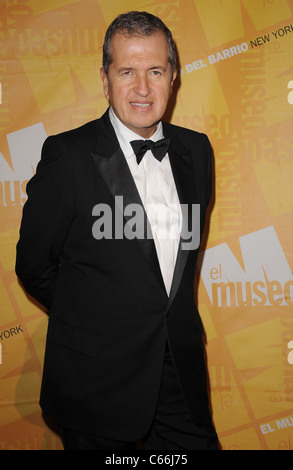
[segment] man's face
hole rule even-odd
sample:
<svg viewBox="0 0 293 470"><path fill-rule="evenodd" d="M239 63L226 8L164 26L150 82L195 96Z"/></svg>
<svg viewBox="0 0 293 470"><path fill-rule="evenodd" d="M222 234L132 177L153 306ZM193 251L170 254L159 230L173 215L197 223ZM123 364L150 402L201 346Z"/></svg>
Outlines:
<svg viewBox="0 0 293 470"><path fill-rule="evenodd" d="M139 37L135 36L127 37L119 33L114 34L111 45L112 61L107 74L101 68L101 76L103 83L105 96L109 101L116 115L124 125L144 138L149 138L154 132L166 109L172 91L173 83L176 77L176 71L172 75L171 67L168 57L168 43L163 33L159 32L149 37Z"/></svg>

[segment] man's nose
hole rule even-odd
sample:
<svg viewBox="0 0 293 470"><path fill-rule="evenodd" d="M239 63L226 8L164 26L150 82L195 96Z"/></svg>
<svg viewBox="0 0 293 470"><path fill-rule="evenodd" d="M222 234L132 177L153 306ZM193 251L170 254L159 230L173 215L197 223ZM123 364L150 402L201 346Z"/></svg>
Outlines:
<svg viewBox="0 0 293 470"><path fill-rule="evenodd" d="M137 77L136 86L135 88L137 93L141 96L146 96L149 94L150 90L150 86L149 82L148 77L142 76L141 77Z"/></svg>

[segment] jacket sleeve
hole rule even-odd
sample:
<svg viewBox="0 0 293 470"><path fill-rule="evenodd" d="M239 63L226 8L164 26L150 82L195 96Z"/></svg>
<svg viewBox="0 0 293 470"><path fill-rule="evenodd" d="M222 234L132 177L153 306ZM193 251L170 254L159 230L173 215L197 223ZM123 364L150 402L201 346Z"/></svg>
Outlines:
<svg viewBox="0 0 293 470"><path fill-rule="evenodd" d="M206 150L207 157L206 161L207 167L207 205L208 205L211 199L212 193L212 188L213 184L212 179L212 150L210 142L208 137L204 134L203 134L206 141L206 146L207 152Z"/></svg>
<svg viewBox="0 0 293 470"><path fill-rule="evenodd" d="M41 159L37 167L36 173L29 182L26 189L28 198L24 206L20 230L20 235L16 250L16 273L28 293L49 310L51 305L63 247L70 227L73 215L73 173L68 150L60 135L47 138L43 146Z"/></svg>

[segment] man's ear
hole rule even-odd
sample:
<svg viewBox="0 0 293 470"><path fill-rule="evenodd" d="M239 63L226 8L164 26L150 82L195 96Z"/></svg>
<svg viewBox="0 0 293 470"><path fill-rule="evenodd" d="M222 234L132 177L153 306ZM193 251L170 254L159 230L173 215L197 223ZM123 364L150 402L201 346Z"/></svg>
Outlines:
<svg viewBox="0 0 293 470"><path fill-rule="evenodd" d="M175 69L172 75L171 85L171 89L173 88L174 82L177 76L177 70Z"/></svg>
<svg viewBox="0 0 293 470"><path fill-rule="evenodd" d="M103 84L105 98L109 99L109 83L107 75L103 67L100 70L100 74Z"/></svg>

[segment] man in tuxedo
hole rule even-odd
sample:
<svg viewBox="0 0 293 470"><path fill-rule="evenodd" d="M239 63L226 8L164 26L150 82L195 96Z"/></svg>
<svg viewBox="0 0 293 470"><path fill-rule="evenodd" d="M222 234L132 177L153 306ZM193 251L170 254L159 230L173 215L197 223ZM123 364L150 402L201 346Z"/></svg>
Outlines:
<svg viewBox="0 0 293 470"><path fill-rule="evenodd" d="M111 105L102 117L79 128L50 137L45 141L36 173L27 186L28 199L25 205L17 249L16 272L27 292L49 309L49 321L40 404L45 414L59 425L65 449L122 450L135 448L135 442L142 441L145 450L175 450L218 449L217 436L211 422L202 336L203 328L194 300L194 278L199 236L203 229L206 209L211 195L211 154L209 142L205 135L162 122L176 76L176 54L171 33L160 19L145 12L131 12L118 16L109 27L105 36L101 74L105 96Z"/></svg>

